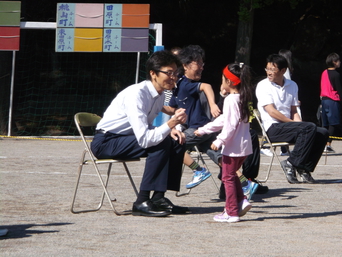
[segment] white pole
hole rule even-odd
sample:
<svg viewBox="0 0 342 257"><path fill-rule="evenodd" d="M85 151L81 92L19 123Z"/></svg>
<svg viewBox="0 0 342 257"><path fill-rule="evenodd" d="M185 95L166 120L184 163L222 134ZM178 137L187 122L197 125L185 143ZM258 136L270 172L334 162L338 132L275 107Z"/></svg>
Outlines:
<svg viewBox="0 0 342 257"><path fill-rule="evenodd" d="M135 83L138 83L139 75L139 71L140 57L140 52L137 52L137 59L136 72L136 76Z"/></svg>
<svg viewBox="0 0 342 257"><path fill-rule="evenodd" d="M163 45L162 42L162 34L163 30L162 32L163 27L161 23L153 23L155 24L150 24L149 29L155 30L156 32L156 44L154 45L158 46L162 46Z"/></svg>
<svg viewBox="0 0 342 257"><path fill-rule="evenodd" d="M16 53L17 52L13 51L12 64L11 85L10 94L10 102L9 111L8 128L8 136L11 136L11 132L12 114L13 101L14 87L14 82L15 64L15 57Z"/></svg>

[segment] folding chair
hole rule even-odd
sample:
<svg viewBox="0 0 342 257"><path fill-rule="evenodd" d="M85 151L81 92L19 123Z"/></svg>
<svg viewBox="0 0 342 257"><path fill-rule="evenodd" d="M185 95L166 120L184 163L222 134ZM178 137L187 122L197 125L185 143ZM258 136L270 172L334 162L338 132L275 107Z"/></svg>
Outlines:
<svg viewBox="0 0 342 257"><path fill-rule="evenodd" d="M279 163L280 165L280 160L276 152L277 147L280 147L285 146L290 154L289 146L294 144L291 144L287 142L271 142L267 134L262 122L259 111L256 109L254 109L253 112L254 115L257 120L260 127L262 131L261 146L262 147L269 147L272 153L272 157L271 158L266 176L264 180L262 180L258 179L259 182L263 183L267 181L269 177L273 162L275 156Z"/></svg>
<svg viewBox="0 0 342 257"><path fill-rule="evenodd" d="M80 160L78 168L78 175L74 193L71 206L71 212L74 213L91 212L100 210L103 204L104 198L106 196L108 200L111 207L116 215L130 214L127 212L123 213L116 210L113 203L116 199L112 200L108 192L107 188L110 175L113 164L122 163L132 186L136 195L138 195L138 192L129 170L126 164L126 162L140 161L140 159L130 159L126 160L110 159L97 159L93 154L86 140L82 129L88 127L95 127L101 119L101 117L95 114L83 112L75 114L74 119L75 123L85 147ZM92 165L100 181L102 188L103 192L98 207L94 209L82 210L75 210L75 201L77 193L79 188L80 180L83 168L86 165ZM108 166L105 181L103 178L99 170L98 164L107 164ZM86 155L89 155L89 160L85 159Z"/></svg>
<svg viewBox="0 0 342 257"><path fill-rule="evenodd" d="M203 157L203 155L199 150L197 146L194 146L194 149L197 155L197 162L199 162L201 160L203 166L209 171L209 169ZM190 194L191 190L192 189L187 189L187 191L183 193L180 193L179 191L174 194L178 197L184 196ZM219 193L219 188L216 183L213 177L213 175L211 175L212 180L216 188ZM183 165L183 167L182 174L184 171L185 165Z"/></svg>
<svg viewBox="0 0 342 257"><path fill-rule="evenodd" d="M321 104L318 108L316 115L317 119L318 120L320 125L322 126L322 106ZM328 152L323 152L324 156L325 156L324 165L328 164L327 163Z"/></svg>

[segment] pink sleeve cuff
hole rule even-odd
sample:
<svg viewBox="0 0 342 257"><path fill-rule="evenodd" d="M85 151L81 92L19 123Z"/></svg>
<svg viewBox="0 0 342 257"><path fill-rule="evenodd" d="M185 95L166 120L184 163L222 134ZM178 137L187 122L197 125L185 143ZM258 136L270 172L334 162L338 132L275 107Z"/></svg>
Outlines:
<svg viewBox="0 0 342 257"><path fill-rule="evenodd" d="M200 128L202 127L198 128L198 132L201 136L205 134L206 134L202 128Z"/></svg>

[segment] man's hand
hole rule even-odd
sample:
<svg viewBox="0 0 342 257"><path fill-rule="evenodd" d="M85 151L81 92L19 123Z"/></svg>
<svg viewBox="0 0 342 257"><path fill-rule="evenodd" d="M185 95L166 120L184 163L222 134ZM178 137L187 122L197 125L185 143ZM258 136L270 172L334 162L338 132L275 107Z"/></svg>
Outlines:
<svg viewBox="0 0 342 257"><path fill-rule="evenodd" d="M185 123L187 119L187 115L186 115L184 107L176 110L174 116L172 116L170 120L167 122L168 126L172 129L177 125L179 124L183 124Z"/></svg>
<svg viewBox="0 0 342 257"><path fill-rule="evenodd" d="M200 86L200 91L204 91L205 94L209 105L210 107L210 111L212 115L214 118L218 117L221 113L221 112L219 108L216 104L215 101L215 97L214 92L211 85L207 83L201 83Z"/></svg>
<svg viewBox="0 0 342 257"><path fill-rule="evenodd" d="M215 105L210 106L210 110L212 115L214 118L218 117L221 113L221 112L218 106L216 105L218 104L213 104Z"/></svg>
<svg viewBox="0 0 342 257"><path fill-rule="evenodd" d="M184 144L186 140L185 139L185 134L182 132L174 128L171 131L170 136L175 140L179 142L179 144Z"/></svg>
<svg viewBox="0 0 342 257"><path fill-rule="evenodd" d="M185 123L187 119L187 114L186 116L185 109L183 108L179 108L181 109L177 109L175 112L175 115L172 117L174 118L179 122L176 124L183 124Z"/></svg>

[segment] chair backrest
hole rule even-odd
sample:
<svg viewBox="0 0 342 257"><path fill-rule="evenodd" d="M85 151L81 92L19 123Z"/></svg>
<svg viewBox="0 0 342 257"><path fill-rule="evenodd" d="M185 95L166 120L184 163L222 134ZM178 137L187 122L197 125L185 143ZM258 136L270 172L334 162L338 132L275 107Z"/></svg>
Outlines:
<svg viewBox="0 0 342 257"><path fill-rule="evenodd" d="M93 160L95 160L96 159L93 154L84 136L84 134L82 130L82 127L92 127L96 126L101 119L101 117L95 114L91 113L83 112L79 112L74 115L74 120L79 133L84 144L87 152L88 152Z"/></svg>
<svg viewBox="0 0 342 257"><path fill-rule="evenodd" d="M95 114L84 112L80 112L75 114L74 118L76 125L78 125L84 127L89 127L96 126L97 124L101 119L101 117Z"/></svg>
<svg viewBox="0 0 342 257"><path fill-rule="evenodd" d="M261 146L264 145L265 139L269 145L270 143L271 145L271 141L269 139L265 129L263 125L260 113L258 110L259 109L253 109L253 113L258 122L259 125L262 131Z"/></svg>
<svg viewBox="0 0 342 257"><path fill-rule="evenodd" d="M273 147L276 146L287 146L292 145L288 142L271 142L271 140L269 138L263 125L260 113L257 109L253 109L253 112L259 124L262 131L261 146L273 146L272 148L272 152L274 152L274 151Z"/></svg>

